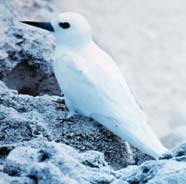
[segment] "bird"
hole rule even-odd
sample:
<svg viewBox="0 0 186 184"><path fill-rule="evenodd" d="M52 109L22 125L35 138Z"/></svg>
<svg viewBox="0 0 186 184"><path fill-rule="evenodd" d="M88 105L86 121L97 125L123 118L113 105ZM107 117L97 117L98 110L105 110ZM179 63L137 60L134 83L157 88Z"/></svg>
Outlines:
<svg viewBox="0 0 186 184"><path fill-rule="evenodd" d="M149 155L155 159L159 159L168 150L160 141L148 123L145 114L137 103L128 86L124 77L112 57L99 47L95 42L93 38L92 29L86 18L81 14L73 12L64 12L60 14L50 22L20 21L23 23L50 31L54 35L56 46L53 66L55 75L60 88L63 91L65 103L69 110L69 117L77 114L92 118L93 119L101 124L116 135L129 143L143 152Z"/></svg>

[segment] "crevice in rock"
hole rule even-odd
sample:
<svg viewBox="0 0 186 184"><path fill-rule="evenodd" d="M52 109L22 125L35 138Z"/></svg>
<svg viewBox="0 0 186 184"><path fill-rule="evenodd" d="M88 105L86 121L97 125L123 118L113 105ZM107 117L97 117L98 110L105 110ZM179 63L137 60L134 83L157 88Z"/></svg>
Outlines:
<svg viewBox="0 0 186 184"><path fill-rule="evenodd" d="M20 174L17 169L17 168L14 170L10 170L8 173L9 176L20 176Z"/></svg>
<svg viewBox="0 0 186 184"><path fill-rule="evenodd" d="M3 168L3 172L9 175L10 176L21 176L21 172L20 168L19 168L15 166L16 167L11 167L7 166Z"/></svg>
<svg viewBox="0 0 186 184"><path fill-rule="evenodd" d="M38 70L38 66L34 65L34 66L29 65L26 61L22 61L7 75L3 78L3 80L9 88L17 90L19 94L27 94L33 96L37 96L46 94L53 95L60 95L61 93L56 80L54 74L46 74L41 71Z"/></svg>
<svg viewBox="0 0 186 184"><path fill-rule="evenodd" d="M91 163L91 162L87 160L81 163L84 164L84 165L89 167L92 168L99 168L99 166L94 164L95 163Z"/></svg>
<svg viewBox="0 0 186 184"><path fill-rule="evenodd" d="M29 178L36 184L38 184L38 178L34 175L28 175Z"/></svg>
<svg viewBox="0 0 186 184"><path fill-rule="evenodd" d="M14 146L3 146L1 147L0 148L0 162L3 162L6 158L10 152L11 151L14 149Z"/></svg>
<svg viewBox="0 0 186 184"><path fill-rule="evenodd" d="M50 158L50 154L42 150L40 150L39 153L39 160L38 158L39 162L43 162L49 159Z"/></svg>
<svg viewBox="0 0 186 184"><path fill-rule="evenodd" d="M142 170L143 173L148 173L150 170L151 169L147 167L143 167Z"/></svg>
<svg viewBox="0 0 186 184"><path fill-rule="evenodd" d="M131 184L141 184L137 181L133 181L131 182L129 183Z"/></svg>

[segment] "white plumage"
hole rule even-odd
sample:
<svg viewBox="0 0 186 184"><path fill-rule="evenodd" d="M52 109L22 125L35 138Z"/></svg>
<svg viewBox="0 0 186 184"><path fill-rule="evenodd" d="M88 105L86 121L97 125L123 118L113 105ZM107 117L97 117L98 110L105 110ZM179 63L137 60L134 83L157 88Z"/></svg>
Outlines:
<svg viewBox="0 0 186 184"><path fill-rule="evenodd" d="M77 13L68 12L60 14L52 23L52 26L47 23L41 25L41 23L25 22L25 23L53 31L55 36L56 44L54 68L55 75L60 87L64 94L66 104L71 114L76 113L90 117L96 120L122 139L127 141L145 153L146 153L157 159L159 156L167 150L161 143L155 135L147 123L144 113L142 111L136 103L121 73L112 58L97 46L92 39L91 29L86 19Z"/></svg>
<svg viewBox="0 0 186 184"><path fill-rule="evenodd" d="M71 26L68 30L72 29L68 36L70 40L72 39L73 43L69 45L69 40L66 41L67 37L60 41L59 37L66 37L62 32L60 36L57 32L56 35L57 42L56 49L56 60L54 64L54 71L58 82L61 89L64 93L66 104L71 112L81 114L85 116L91 117L101 123L111 131L123 139L127 141L144 152L156 158L166 151L166 148L162 145L149 126L146 121L145 115L144 114L136 103L121 73L112 58L97 46L92 40L89 26L86 20L78 14L72 13L64 13L59 16L54 24L54 29L60 21L68 22ZM64 29L63 32L68 31ZM87 39L85 38L88 35Z"/></svg>

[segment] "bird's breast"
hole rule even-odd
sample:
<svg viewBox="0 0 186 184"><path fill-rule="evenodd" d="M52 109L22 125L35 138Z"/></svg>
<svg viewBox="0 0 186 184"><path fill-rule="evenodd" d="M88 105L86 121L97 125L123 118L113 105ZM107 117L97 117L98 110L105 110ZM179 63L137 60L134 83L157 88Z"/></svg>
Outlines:
<svg viewBox="0 0 186 184"><path fill-rule="evenodd" d="M90 108L92 105L92 101L95 97L94 84L90 81L88 76L86 75L87 69L85 65L81 67L80 63L76 64L75 58L71 58L71 57L67 55L60 59L58 57L54 63L54 72L59 85L61 89L64 94L65 98L67 98L73 108L81 114L87 116L89 116L90 112Z"/></svg>

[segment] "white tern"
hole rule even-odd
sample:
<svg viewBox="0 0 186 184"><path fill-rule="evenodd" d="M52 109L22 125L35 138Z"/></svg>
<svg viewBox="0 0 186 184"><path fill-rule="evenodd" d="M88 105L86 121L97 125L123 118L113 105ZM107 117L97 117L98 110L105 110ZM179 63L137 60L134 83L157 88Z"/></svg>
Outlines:
<svg viewBox="0 0 186 184"><path fill-rule="evenodd" d="M92 39L91 27L85 18L81 14L70 12L65 12L56 17L53 22L43 22L21 21L24 23L51 31L54 35L56 43L54 69L55 75L60 87L64 94L65 102L71 114L77 113L92 118L100 123L122 139L125 140L145 153L148 154L157 159L167 150L158 139L148 124L145 116L143 112L139 107L131 94L126 82L119 69L111 57L99 47Z"/></svg>

